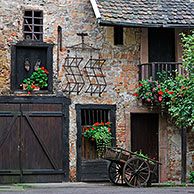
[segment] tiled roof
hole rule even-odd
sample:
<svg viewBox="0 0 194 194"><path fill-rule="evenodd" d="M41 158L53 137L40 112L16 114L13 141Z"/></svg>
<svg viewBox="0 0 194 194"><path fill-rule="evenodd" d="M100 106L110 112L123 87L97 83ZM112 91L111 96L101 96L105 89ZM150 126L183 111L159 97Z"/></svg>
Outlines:
<svg viewBox="0 0 194 194"><path fill-rule="evenodd" d="M194 0L95 0L100 13L99 22L103 24L110 24L108 25L114 24L142 26L162 26L166 27L175 26L190 26L194 27Z"/></svg>

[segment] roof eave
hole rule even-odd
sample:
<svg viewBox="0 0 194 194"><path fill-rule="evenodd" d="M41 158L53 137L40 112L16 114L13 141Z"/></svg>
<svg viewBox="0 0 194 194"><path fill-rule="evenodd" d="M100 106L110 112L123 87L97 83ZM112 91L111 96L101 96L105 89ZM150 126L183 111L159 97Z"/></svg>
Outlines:
<svg viewBox="0 0 194 194"><path fill-rule="evenodd" d="M159 27L168 28L194 28L194 25L188 24L157 24L141 23L131 23L127 22L113 21L105 20L98 18L98 23L102 26L115 26L132 27L138 27L145 28L145 27L149 28L154 27L161 28Z"/></svg>

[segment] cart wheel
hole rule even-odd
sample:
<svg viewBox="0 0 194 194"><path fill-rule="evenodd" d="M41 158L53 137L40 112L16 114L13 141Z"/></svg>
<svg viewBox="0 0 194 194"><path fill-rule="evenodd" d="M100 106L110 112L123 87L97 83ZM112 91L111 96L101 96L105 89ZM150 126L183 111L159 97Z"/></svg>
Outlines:
<svg viewBox="0 0 194 194"><path fill-rule="evenodd" d="M120 163L117 163L113 161L111 161L108 167L108 175L111 182L117 185L121 185L125 184L125 182L123 178L123 168L124 164Z"/></svg>
<svg viewBox="0 0 194 194"><path fill-rule="evenodd" d="M150 175L150 168L147 162L144 160L140 158L132 158L128 160L127 161L123 169L123 176L125 181L129 186L134 187L140 187L146 184L149 179Z"/></svg>

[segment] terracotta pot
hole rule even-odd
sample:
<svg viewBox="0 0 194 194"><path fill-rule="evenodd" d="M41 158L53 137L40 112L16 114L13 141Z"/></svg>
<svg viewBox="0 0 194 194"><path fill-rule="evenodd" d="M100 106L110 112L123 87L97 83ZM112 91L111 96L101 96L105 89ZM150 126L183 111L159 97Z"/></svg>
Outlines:
<svg viewBox="0 0 194 194"><path fill-rule="evenodd" d="M34 89L34 91L39 91L40 89L39 85L38 87L37 85Z"/></svg>

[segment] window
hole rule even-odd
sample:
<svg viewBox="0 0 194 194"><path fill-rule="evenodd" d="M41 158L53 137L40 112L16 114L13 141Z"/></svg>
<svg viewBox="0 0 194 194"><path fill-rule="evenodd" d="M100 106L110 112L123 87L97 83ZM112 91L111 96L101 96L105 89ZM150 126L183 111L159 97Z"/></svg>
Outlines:
<svg viewBox="0 0 194 194"><path fill-rule="evenodd" d="M96 110L92 109L82 109L81 112L81 122L82 126L86 125L91 127L94 123L99 122L105 122L109 121L109 110L97 109Z"/></svg>
<svg viewBox="0 0 194 194"><path fill-rule="evenodd" d="M23 29L24 35L24 39L29 40L42 40L43 38L43 13L42 11L26 10L25 9L24 16Z"/></svg>
<svg viewBox="0 0 194 194"><path fill-rule="evenodd" d="M123 28L121 27L114 27L114 44L117 45L123 45Z"/></svg>
<svg viewBox="0 0 194 194"><path fill-rule="evenodd" d="M11 90L14 91L23 91L21 85L24 79L25 79L31 76L35 70L39 67L44 67L49 72L48 77L48 87L43 88L45 89L40 90L40 92L48 92L52 91L52 74L53 70L52 66L53 56L53 45L51 44L46 43L42 41L21 41L12 46L11 51Z"/></svg>

